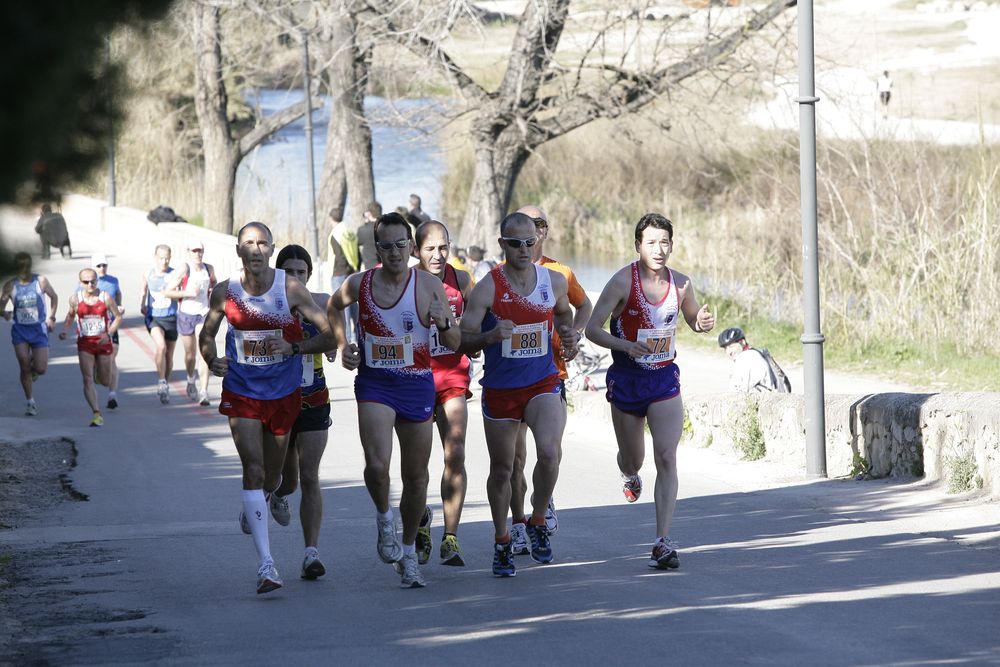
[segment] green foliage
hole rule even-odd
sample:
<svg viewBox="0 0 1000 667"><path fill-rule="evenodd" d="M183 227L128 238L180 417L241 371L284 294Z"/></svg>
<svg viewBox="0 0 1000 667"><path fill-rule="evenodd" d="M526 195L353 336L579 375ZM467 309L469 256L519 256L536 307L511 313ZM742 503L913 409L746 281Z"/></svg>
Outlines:
<svg viewBox="0 0 1000 667"><path fill-rule="evenodd" d="M733 424L733 437L734 447L744 460L752 461L764 458L766 454L766 447L759 419L759 403L753 395L749 394L745 398L744 410L739 414Z"/></svg>
<svg viewBox="0 0 1000 667"><path fill-rule="evenodd" d="M688 411L685 407L683 415L682 434L682 438L686 439L690 438L693 434L693 425Z"/></svg>
<svg viewBox="0 0 1000 667"><path fill-rule="evenodd" d="M850 472L851 477L866 476L870 473L871 466L870 462L863 456L856 452L853 453L852 464Z"/></svg>
<svg viewBox="0 0 1000 667"><path fill-rule="evenodd" d="M966 492L976 488L982 488L983 480L978 474L978 467L975 457L971 451L962 456L949 457L946 461L946 467L948 471L948 492L953 494Z"/></svg>

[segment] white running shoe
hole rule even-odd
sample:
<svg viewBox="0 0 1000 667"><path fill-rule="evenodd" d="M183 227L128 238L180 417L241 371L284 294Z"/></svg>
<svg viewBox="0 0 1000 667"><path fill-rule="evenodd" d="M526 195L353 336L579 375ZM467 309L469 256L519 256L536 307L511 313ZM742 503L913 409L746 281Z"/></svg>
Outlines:
<svg viewBox="0 0 1000 667"><path fill-rule="evenodd" d="M39 413L36 404L34 400L27 402L25 413L26 416L35 416Z"/></svg>
<svg viewBox="0 0 1000 667"><path fill-rule="evenodd" d="M161 380L157 385L156 393L162 405L163 404L169 404L169 387L166 382Z"/></svg>
<svg viewBox="0 0 1000 667"><path fill-rule="evenodd" d="M268 560L263 563L258 570L257 587L257 594L263 594L277 589L283 586L283 582L272 561Z"/></svg>
<svg viewBox="0 0 1000 667"><path fill-rule="evenodd" d="M210 402L209 400L207 391L204 391L199 394L199 404L204 407L210 406Z"/></svg>
<svg viewBox="0 0 1000 667"><path fill-rule="evenodd" d="M525 555L529 554L529 549L527 539L526 526L522 523L514 523L511 528L511 547L513 555Z"/></svg>
<svg viewBox="0 0 1000 667"><path fill-rule="evenodd" d="M188 380L186 386L186 394L189 399L193 401L198 400L198 391L196 383L194 380Z"/></svg>
<svg viewBox="0 0 1000 667"><path fill-rule="evenodd" d="M402 546L397 536L393 518L384 520L379 517L376 518L378 530L377 552L381 560L386 563L395 563L402 558Z"/></svg>
<svg viewBox="0 0 1000 667"><path fill-rule="evenodd" d="M545 518L546 527L550 535L558 531L559 524L553 497L550 497L547 506L544 518ZM530 498L530 503L533 507L534 499L533 493Z"/></svg>
<svg viewBox="0 0 1000 667"><path fill-rule="evenodd" d="M280 496L276 493L272 492L269 496L269 508L272 516L279 525L284 526L288 526L291 520L291 516L287 498Z"/></svg>
<svg viewBox="0 0 1000 667"><path fill-rule="evenodd" d="M394 567L401 576L401 588L417 588L426 586L426 582L420 570L416 553L403 555L400 560L394 563Z"/></svg>
<svg viewBox="0 0 1000 667"><path fill-rule="evenodd" d="M326 571L324 566L317 554L307 553L304 558L302 568L301 579L314 580L321 576L325 575Z"/></svg>

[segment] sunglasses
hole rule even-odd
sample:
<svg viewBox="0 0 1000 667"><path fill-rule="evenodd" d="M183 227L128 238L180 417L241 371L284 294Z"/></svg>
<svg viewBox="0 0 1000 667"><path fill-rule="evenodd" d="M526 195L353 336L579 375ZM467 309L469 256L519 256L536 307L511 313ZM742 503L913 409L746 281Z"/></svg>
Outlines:
<svg viewBox="0 0 1000 667"><path fill-rule="evenodd" d="M192 248L188 250L191 252L204 253L204 249L202 248Z"/></svg>
<svg viewBox="0 0 1000 667"><path fill-rule="evenodd" d="M82 284L91 285L96 285L97 281L95 280L80 280L81 285Z"/></svg>
<svg viewBox="0 0 1000 667"><path fill-rule="evenodd" d="M410 240L408 239L403 239L393 242L376 242L377 247L382 250L386 251L390 250L394 247L398 249L404 249L408 247Z"/></svg>
<svg viewBox="0 0 1000 667"><path fill-rule="evenodd" d="M526 239L511 238L505 237L501 237L501 239L509 248L516 249L523 247L532 247L539 240L535 235Z"/></svg>
<svg viewBox="0 0 1000 667"><path fill-rule="evenodd" d="M543 229L548 229L548 222L544 218L534 217L530 219L532 220L536 228Z"/></svg>
<svg viewBox="0 0 1000 667"><path fill-rule="evenodd" d="M107 268L109 264L103 263L102 264L98 264L94 267L97 268Z"/></svg>

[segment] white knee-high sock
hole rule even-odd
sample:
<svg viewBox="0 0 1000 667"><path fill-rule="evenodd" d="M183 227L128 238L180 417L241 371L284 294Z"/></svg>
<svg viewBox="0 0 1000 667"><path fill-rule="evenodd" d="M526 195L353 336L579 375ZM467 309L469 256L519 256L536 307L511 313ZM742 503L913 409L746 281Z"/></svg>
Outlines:
<svg viewBox="0 0 1000 667"><path fill-rule="evenodd" d="M268 511L263 490L243 490L242 495L244 512L250 527L255 547L261 564L271 559L267 521Z"/></svg>

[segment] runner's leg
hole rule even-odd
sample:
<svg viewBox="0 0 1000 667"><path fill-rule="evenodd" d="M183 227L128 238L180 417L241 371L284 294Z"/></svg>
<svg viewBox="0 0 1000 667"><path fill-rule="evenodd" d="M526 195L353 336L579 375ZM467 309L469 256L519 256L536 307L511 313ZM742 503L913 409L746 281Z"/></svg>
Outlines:
<svg viewBox="0 0 1000 667"><path fill-rule="evenodd" d="M390 510L389 497L390 486L389 467L392 450L392 431L396 416L395 410L383 404L370 402L360 402L358 406L359 428L365 459L364 480L370 496L378 512L383 515Z"/></svg>
<svg viewBox="0 0 1000 667"><path fill-rule="evenodd" d="M99 412L96 389L94 380L95 360L95 356L86 352L78 351L79 365L81 371L83 382L83 393L89 406L93 412Z"/></svg>
<svg viewBox="0 0 1000 667"><path fill-rule="evenodd" d="M168 372L166 364L167 358L166 347L167 343L164 337L164 330L154 324L151 328L149 332L154 342L155 348L154 358L158 380L166 380Z"/></svg>
<svg viewBox="0 0 1000 667"><path fill-rule="evenodd" d="M513 469L515 442L520 422L511 420L495 420L484 417L484 427L490 459L490 470L487 480L487 492L497 540L508 534L507 519L511 497L511 477Z"/></svg>
<svg viewBox="0 0 1000 667"><path fill-rule="evenodd" d="M320 463L327 444L328 430L306 431L297 435L296 442L298 469L301 485L300 519L306 547L317 547L322 519L323 503L320 486L319 471Z"/></svg>
<svg viewBox="0 0 1000 667"><path fill-rule="evenodd" d="M657 477L655 487L655 498L657 521L657 537L665 537L669 535L676 504L678 491L677 448L682 433L683 423L683 405L680 395L672 399L658 402L650 405L647 415L653 440L653 453L657 471Z"/></svg>
<svg viewBox="0 0 1000 667"><path fill-rule="evenodd" d="M19 377L25 398L30 402L33 398L32 359L32 351L28 343L19 343L14 346L16 358L19 366Z"/></svg>
<svg viewBox="0 0 1000 667"><path fill-rule="evenodd" d="M464 395L454 397L441 406L437 413L437 423L444 450L444 469L441 481L441 494L444 518L444 532L457 535L467 489L467 474L465 464L465 444L468 419L467 400Z"/></svg>
<svg viewBox="0 0 1000 667"><path fill-rule="evenodd" d="M47 371L49 355L49 348L46 346L39 346L31 349L31 370L38 376L44 375Z"/></svg>
<svg viewBox="0 0 1000 667"><path fill-rule="evenodd" d="M558 394L546 394L532 398L524 410L525 421L531 429L536 445L537 458L532 480L533 496L532 519L543 520L558 477L561 457L561 442L566 422L566 408Z"/></svg>
<svg viewBox="0 0 1000 667"><path fill-rule="evenodd" d="M524 472L526 463L526 446L528 427L526 423L522 422L519 427L515 444L513 468L511 479L511 500L510 505L512 518L516 521L526 516L524 502L527 492L527 480Z"/></svg>
<svg viewBox="0 0 1000 667"><path fill-rule="evenodd" d="M402 483L402 491L400 499L400 514L402 526L402 542L404 546L415 544L417 530L426 505L427 488L429 481L428 465L432 446L433 427L430 420L423 422L409 422L397 420L395 426L396 433L400 443L400 472Z"/></svg>
<svg viewBox="0 0 1000 667"><path fill-rule="evenodd" d="M638 416L623 412L612 404L611 407L612 419L618 446L617 462L620 472L629 477L638 474L644 462L645 448L644 432L646 419Z"/></svg>

